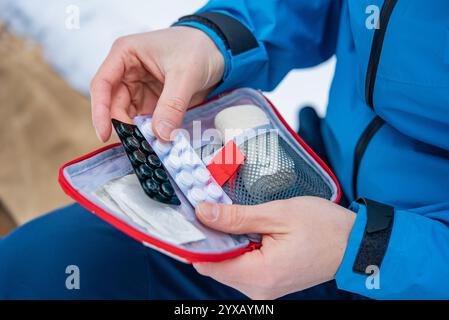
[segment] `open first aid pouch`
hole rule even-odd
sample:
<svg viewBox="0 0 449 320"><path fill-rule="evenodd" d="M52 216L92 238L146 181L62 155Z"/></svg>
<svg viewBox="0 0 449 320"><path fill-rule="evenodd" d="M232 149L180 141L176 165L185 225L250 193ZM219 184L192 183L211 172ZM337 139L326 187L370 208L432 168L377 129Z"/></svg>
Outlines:
<svg viewBox="0 0 449 320"><path fill-rule="evenodd" d="M118 229L146 245L184 262L221 261L260 247L260 235L232 235L213 230L203 225L195 216L195 206L203 201L231 204L253 205L275 200L307 195L321 197L338 203L340 197L340 187L335 177L326 165L287 124L272 104L259 91L244 88L225 93L190 109L186 112L182 126L170 143L163 143L154 137L151 124L151 116L141 115L134 119L135 125L129 125L113 120L114 126L122 142L105 147L67 163L60 168L59 181L64 191L83 206Z"/></svg>

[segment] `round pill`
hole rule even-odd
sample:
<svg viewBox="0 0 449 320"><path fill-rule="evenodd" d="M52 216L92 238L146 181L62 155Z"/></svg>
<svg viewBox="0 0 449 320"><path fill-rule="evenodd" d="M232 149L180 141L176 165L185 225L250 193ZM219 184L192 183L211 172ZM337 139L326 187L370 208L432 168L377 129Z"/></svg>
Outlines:
<svg viewBox="0 0 449 320"><path fill-rule="evenodd" d="M139 148L140 146L138 139L132 136L129 137L128 137L123 141L123 145L129 150L135 150Z"/></svg>
<svg viewBox="0 0 449 320"><path fill-rule="evenodd" d="M134 129L134 133L135 137L137 137L139 139L144 139L143 135L142 134L138 128L136 126Z"/></svg>
<svg viewBox="0 0 449 320"><path fill-rule="evenodd" d="M184 140L186 140L186 138L182 132L182 131L177 130L177 131L174 137L174 141L177 142Z"/></svg>
<svg viewBox="0 0 449 320"><path fill-rule="evenodd" d="M157 154L161 155L161 156L166 154L170 151L171 145L170 143L166 143L159 141L161 140L156 140L153 145L153 149L155 150Z"/></svg>
<svg viewBox="0 0 449 320"><path fill-rule="evenodd" d="M206 200L205 198L205 202L207 202L216 203L217 201L217 199L210 197L212 196L207 195Z"/></svg>
<svg viewBox="0 0 449 320"><path fill-rule="evenodd" d="M203 185L207 183L209 180L211 176L209 171L207 169L200 167L198 168L196 168L193 172L193 177L196 185Z"/></svg>
<svg viewBox="0 0 449 320"><path fill-rule="evenodd" d="M143 182L143 187L146 193L147 193L153 196L157 194L159 189L159 185L157 182L152 179L147 179L144 184Z"/></svg>
<svg viewBox="0 0 449 320"><path fill-rule="evenodd" d="M170 153L170 154L166 159L165 165L167 169L169 168L175 172L178 172L181 167L182 164L180 158L175 154Z"/></svg>
<svg viewBox="0 0 449 320"><path fill-rule="evenodd" d="M152 153L154 152L149 143L147 143L149 142L145 140L141 142L141 146L144 151L148 153Z"/></svg>
<svg viewBox="0 0 449 320"><path fill-rule="evenodd" d="M170 154L174 155L178 157L180 157L184 151L184 150L179 149L176 145L174 145L171 150L170 153Z"/></svg>
<svg viewBox="0 0 449 320"><path fill-rule="evenodd" d="M192 201L196 204L205 200L206 198L206 194L200 189L195 187L189 191L189 195Z"/></svg>
<svg viewBox="0 0 449 320"><path fill-rule="evenodd" d="M142 164L137 170L138 175L142 178L151 178L153 173L153 171L148 165L144 164Z"/></svg>
<svg viewBox="0 0 449 320"><path fill-rule="evenodd" d="M187 151L188 152L184 152L180 157L183 164L189 166L189 167L193 167L199 163L198 159L195 153Z"/></svg>
<svg viewBox="0 0 449 320"><path fill-rule="evenodd" d="M173 149L177 154L181 154L182 153L188 148L189 144L187 140L185 139L180 139L182 140L175 141L174 146L173 144Z"/></svg>
<svg viewBox="0 0 449 320"><path fill-rule="evenodd" d="M158 193L153 197L160 202L167 203L171 202L170 201L170 197L165 196L165 195L160 192Z"/></svg>
<svg viewBox="0 0 449 320"><path fill-rule="evenodd" d="M144 153L139 150L135 150L130 156L131 161L133 164L134 165L139 165L145 163L146 158Z"/></svg>
<svg viewBox="0 0 449 320"><path fill-rule="evenodd" d="M153 177L158 181L163 182L167 181L168 179L167 173L162 169L160 168L156 168L153 173Z"/></svg>
<svg viewBox="0 0 449 320"><path fill-rule="evenodd" d="M222 191L220 187L219 187L215 184L212 183L207 186L207 195L216 200L218 200L220 199L222 195Z"/></svg>
<svg viewBox="0 0 449 320"><path fill-rule="evenodd" d="M192 175L189 173L185 171L181 171L176 177L176 182L181 186L187 189L188 188L190 188L193 184L194 181Z"/></svg>
<svg viewBox="0 0 449 320"><path fill-rule="evenodd" d="M149 137L154 137L154 134L152 128L151 122L148 118L143 124L141 128L143 133Z"/></svg>
<svg viewBox="0 0 449 320"><path fill-rule="evenodd" d="M133 126L130 125L125 123L120 123L117 127L117 133L122 136L131 135L133 134Z"/></svg>
<svg viewBox="0 0 449 320"><path fill-rule="evenodd" d="M159 158L155 154L151 154L147 157L148 163L148 164L154 167L159 167L161 166L161 162Z"/></svg>
<svg viewBox="0 0 449 320"><path fill-rule="evenodd" d="M167 198L171 198L174 194L175 192L173 188L169 182L165 182L161 184L161 188L160 188L162 195L166 196Z"/></svg>

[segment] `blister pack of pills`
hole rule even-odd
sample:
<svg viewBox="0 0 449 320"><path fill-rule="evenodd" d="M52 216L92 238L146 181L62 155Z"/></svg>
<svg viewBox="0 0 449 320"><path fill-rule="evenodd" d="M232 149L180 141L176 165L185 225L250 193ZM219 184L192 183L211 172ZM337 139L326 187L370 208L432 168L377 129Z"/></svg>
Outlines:
<svg viewBox="0 0 449 320"><path fill-rule="evenodd" d="M163 142L155 137L152 127L151 116L148 115L144 116L138 116L134 119L135 123L160 159L171 176L194 208L201 202L205 201L209 202L231 204L231 200L218 183L214 179L204 163L195 151L186 137L179 130L175 135L174 139L169 142Z"/></svg>
<svg viewBox="0 0 449 320"><path fill-rule="evenodd" d="M272 104L259 91L243 88L221 95L188 110L185 114L181 129L168 144L155 138L152 128L150 115L140 115L134 119L135 125L126 124L114 119L113 124L121 142L107 146L69 162L60 168L59 181L64 191L87 209L136 240L165 254L185 262L211 262L232 258L261 247L260 235L238 235L224 233L204 226L196 216L195 207L202 201L229 204L251 205L305 195L321 197L337 203L341 193L339 184L331 170L287 124ZM242 157L230 163L215 161L227 151L235 149ZM216 139L210 139L212 130L219 133Z"/></svg>
<svg viewBox="0 0 449 320"><path fill-rule="evenodd" d="M112 123L116 132L124 147L130 161L144 191L148 196L161 202L175 205L179 205L180 201L176 195L173 187L170 182L166 171L159 158L150 145L136 126L121 122L112 118Z"/></svg>

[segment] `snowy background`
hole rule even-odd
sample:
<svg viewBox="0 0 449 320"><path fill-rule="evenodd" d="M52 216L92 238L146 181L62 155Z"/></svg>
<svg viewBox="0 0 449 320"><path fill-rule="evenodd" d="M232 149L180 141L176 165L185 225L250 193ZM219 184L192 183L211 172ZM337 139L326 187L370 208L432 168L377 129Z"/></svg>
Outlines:
<svg viewBox="0 0 449 320"><path fill-rule="evenodd" d="M0 20L12 31L25 38L37 43L42 47L45 58L52 67L77 90L87 95L90 80L106 55L113 41L119 36L167 27L181 16L193 12L207 1L201 0L129 0L125 1L113 0L48 0L42 1L20 0L0 0ZM297 127L297 109L304 104L310 104L316 107L320 114L324 114L331 79L336 59L331 60L315 68L298 71L292 71L275 90L267 95L279 109L290 124L295 128ZM73 28L70 17L75 11L79 9L79 28ZM66 25L69 18L69 27Z"/></svg>

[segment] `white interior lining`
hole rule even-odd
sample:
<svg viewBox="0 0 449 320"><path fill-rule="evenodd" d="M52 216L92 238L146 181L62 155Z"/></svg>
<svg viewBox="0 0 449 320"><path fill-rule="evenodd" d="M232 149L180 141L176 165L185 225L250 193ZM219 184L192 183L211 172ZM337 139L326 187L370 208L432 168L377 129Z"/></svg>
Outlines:
<svg viewBox="0 0 449 320"><path fill-rule="evenodd" d="M63 172L64 176L70 185L91 202L132 227L155 238L156 236L148 233L140 226L122 214L105 208L104 204L91 193L108 181L124 176L132 172L132 168L121 145L107 150L65 168ZM191 109L186 113L182 127L192 132L192 120L201 119L203 126L202 131L213 127L213 120L216 114L224 108L239 104L254 104L260 106L267 114L274 127L279 130L279 134L327 183L332 192L332 202L337 198L337 185L325 170L309 154L287 130L270 105L259 91L247 88L236 90L218 99L196 108ZM248 236L240 236L230 235L215 231L205 227L196 219L192 208L179 190L175 191L183 204L176 209L207 236L206 240L180 245L180 248L196 253L214 253L218 254L235 250L247 246L249 242Z"/></svg>
<svg viewBox="0 0 449 320"><path fill-rule="evenodd" d="M76 189L80 194L98 207L105 211L139 231L152 237L165 241L150 233L127 216L118 211L111 210L104 205L102 201L93 194L94 191L107 182L131 173L132 169L122 146L119 145L88 158L65 168L63 172L64 176L70 185ZM227 234L210 229L201 224L195 217L194 211L190 205L179 190L175 190L182 203L179 207L174 207L180 213L199 230L206 235L207 239L200 241L179 245L178 247L194 252L203 253L222 253L248 246L249 240L246 236L232 235Z"/></svg>

